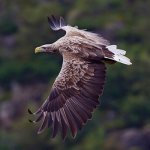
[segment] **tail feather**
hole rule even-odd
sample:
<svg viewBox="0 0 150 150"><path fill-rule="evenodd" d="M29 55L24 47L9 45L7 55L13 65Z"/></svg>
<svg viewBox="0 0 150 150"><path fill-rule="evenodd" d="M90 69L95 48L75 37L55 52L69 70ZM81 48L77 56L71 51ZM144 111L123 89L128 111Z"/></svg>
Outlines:
<svg viewBox="0 0 150 150"><path fill-rule="evenodd" d="M130 59L123 55L127 54L126 53L126 51L125 50L117 49L117 46L115 45L112 45L105 47L111 52L114 54L111 58L106 56L105 58L119 62L127 65L131 65L132 63L131 64Z"/></svg>
<svg viewBox="0 0 150 150"><path fill-rule="evenodd" d="M119 54L124 55L126 54L126 51L121 49L117 49L117 46L115 45L112 45L105 47L109 49L108 50L115 54Z"/></svg>
<svg viewBox="0 0 150 150"><path fill-rule="evenodd" d="M132 63L131 64L130 59L125 56L121 55L117 55L115 54L113 58L115 59L113 60L117 60L116 61L127 65L131 65Z"/></svg>

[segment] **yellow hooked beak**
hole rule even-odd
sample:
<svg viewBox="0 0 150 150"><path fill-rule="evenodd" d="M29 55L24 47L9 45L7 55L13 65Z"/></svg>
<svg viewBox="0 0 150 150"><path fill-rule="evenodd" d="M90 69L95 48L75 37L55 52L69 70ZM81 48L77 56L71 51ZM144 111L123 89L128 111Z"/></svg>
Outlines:
<svg viewBox="0 0 150 150"><path fill-rule="evenodd" d="M37 47L35 50L35 53L42 52L42 48L41 47Z"/></svg>

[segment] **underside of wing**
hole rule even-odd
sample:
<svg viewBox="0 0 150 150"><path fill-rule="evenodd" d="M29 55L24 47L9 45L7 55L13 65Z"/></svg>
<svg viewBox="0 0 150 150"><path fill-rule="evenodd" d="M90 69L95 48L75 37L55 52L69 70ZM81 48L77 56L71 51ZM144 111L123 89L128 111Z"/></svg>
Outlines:
<svg viewBox="0 0 150 150"><path fill-rule="evenodd" d="M62 137L63 139L66 137L68 129L71 131L73 137L75 137L77 133L83 126L92 116L92 113L94 109L99 103L98 99L101 94L102 94L104 82L105 80L105 68L106 70L104 63L93 63L85 61L79 62L72 60L72 62L64 62L61 70L60 73L56 79L51 90L51 92L49 96L40 108L34 113L33 114L37 116L37 119L32 122L37 122L42 121L41 126L38 131L38 133L41 133L45 128L46 127L51 127L52 129L52 137L55 137L57 135L58 131L61 132Z"/></svg>

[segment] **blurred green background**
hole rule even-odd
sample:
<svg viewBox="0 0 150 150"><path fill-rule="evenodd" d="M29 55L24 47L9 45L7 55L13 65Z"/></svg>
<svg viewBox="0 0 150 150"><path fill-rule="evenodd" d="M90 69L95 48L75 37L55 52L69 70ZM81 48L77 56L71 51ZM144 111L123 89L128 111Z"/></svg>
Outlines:
<svg viewBox="0 0 150 150"><path fill-rule="evenodd" d="M0 150L54 150L144 150L150 150L150 61L150 0L144 0L77 0L75 1L67 0L2 0L0 2ZM61 56L42 54L35 55L34 52L35 47L47 43L51 43L63 35L61 31L56 32L52 31L48 25L46 17L51 14L58 16L63 16L68 23L74 26L77 25L81 28L96 32L109 40L113 44L117 44L119 48L127 50L127 56L132 60L133 66L126 66L118 63L108 67L107 74L107 80L104 92L101 98L101 104L93 114L93 119L87 123L87 124L77 136L76 139L67 138L64 143L59 136L54 139L50 139L50 130L46 130L43 134L37 135L37 129L39 125L30 124L28 120L30 117L27 112L28 107L35 111L40 106L49 93L50 88L52 83L59 72L62 60Z"/></svg>

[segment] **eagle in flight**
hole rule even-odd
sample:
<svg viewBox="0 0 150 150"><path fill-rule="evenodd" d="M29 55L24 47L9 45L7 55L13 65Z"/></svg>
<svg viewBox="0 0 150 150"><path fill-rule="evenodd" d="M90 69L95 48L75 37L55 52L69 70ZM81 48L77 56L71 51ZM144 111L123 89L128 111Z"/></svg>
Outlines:
<svg viewBox="0 0 150 150"><path fill-rule="evenodd" d="M50 94L42 105L37 111L33 113L28 109L29 113L36 116L36 120L29 122L37 122L42 121L41 125L38 131L40 134L47 127L52 127L52 136L54 138L60 130L63 139L66 137L68 129L70 130L73 137L75 137L77 133L87 122L92 116L92 113L99 104L99 98L103 91L105 81L106 71L106 63L112 64L118 62L128 65L131 65L130 59L125 56L126 51L118 49L116 45L110 45L109 42L97 34L83 30L78 29L78 27L74 27L67 25L62 17L58 19L53 16L48 17L48 21L51 28L56 31L59 30L65 30L66 32L65 36L64 36L55 42L51 44L46 44L36 48L35 53L43 52L50 53L54 53L56 52L61 54L63 58L63 63L60 72L52 86Z"/></svg>

